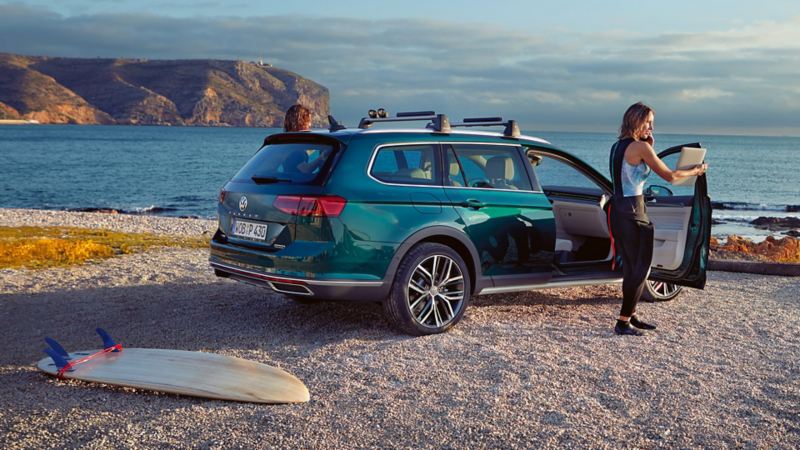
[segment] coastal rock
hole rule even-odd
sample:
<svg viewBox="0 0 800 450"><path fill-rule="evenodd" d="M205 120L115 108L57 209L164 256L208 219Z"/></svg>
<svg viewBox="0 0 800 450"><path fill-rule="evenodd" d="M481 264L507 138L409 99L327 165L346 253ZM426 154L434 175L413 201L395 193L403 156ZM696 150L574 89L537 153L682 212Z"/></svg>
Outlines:
<svg viewBox="0 0 800 450"><path fill-rule="evenodd" d="M175 125L212 126L281 127L286 108L298 102L312 109L314 126L326 126L329 112L329 93L325 87L289 71L258 63L241 61L196 60L94 59L33 57L0 53L0 117L35 119L42 123Z"/></svg>
<svg viewBox="0 0 800 450"><path fill-rule="evenodd" d="M11 120L20 119L21 117L17 110L9 106L4 103L0 102L0 120Z"/></svg>
<svg viewBox="0 0 800 450"><path fill-rule="evenodd" d="M735 259L756 260L787 263L800 263L800 239L789 236L782 238L767 237L763 242L755 243L749 239L734 235L727 237L726 243L722 246L716 238L712 238L710 244L710 249L716 258L725 259Z"/></svg>
<svg viewBox="0 0 800 450"><path fill-rule="evenodd" d="M750 223L758 228L764 229L768 229L772 231L779 231L787 229L796 229L800 228L800 218L794 217L786 217L782 218L778 217L764 217L762 216L750 222Z"/></svg>
<svg viewBox="0 0 800 450"><path fill-rule="evenodd" d="M105 124L114 122L110 115L97 109L76 93L59 83L52 77L29 68L31 62L28 58L0 54L0 101L18 113L21 118L35 120L45 123Z"/></svg>

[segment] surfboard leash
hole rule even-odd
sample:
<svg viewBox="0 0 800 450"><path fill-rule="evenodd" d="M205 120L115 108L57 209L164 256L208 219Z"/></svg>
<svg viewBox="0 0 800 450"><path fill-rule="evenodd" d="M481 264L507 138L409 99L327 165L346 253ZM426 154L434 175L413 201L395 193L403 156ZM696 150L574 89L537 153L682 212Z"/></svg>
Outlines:
<svg viewBox="0 0 800 450"><path fill-rule="evenodd" d="M75 366L86 362L98 356L102 355L106 353L115 352L119 352L123 349L121 344L115 344L114 346L106 348L100 351L76 360L70 360L62 367L60 367L57 373L57 376L62 379L64 378L64 373L68 371L73 371Z"/></svg>
<svg viewBox="0 0 800 450"><path fill-rule="evenodd" d="M50 346L43 351L49 355L58 368L57 377L63 379L66 372L74 371L75 366L86 362L96 357L107 353L116 352L121 352L123 349L122 345L115 342L105 330L97 327L96 331L103 340L104 349L97 352L75 360L71 360L69 353L56 341L48 337L45 338L45 342Z"/></svg>

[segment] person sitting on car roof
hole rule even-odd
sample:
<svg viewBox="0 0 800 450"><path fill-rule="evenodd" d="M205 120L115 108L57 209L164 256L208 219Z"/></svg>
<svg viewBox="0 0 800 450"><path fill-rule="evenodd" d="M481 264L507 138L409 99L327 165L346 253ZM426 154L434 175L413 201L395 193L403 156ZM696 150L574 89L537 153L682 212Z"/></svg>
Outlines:
<svg viewBox="0 0 800 450"><path fill-rule="evenodd" d="M312 123L312 119L311 110L300 104L295 104L286 111L283 129L287 132L301 132L310 131ZM327 159L321 155L311 162L308 161L308 153L304 150L296 150L287 156L284 162L284 172L291 172L312 173Z"/></svg>

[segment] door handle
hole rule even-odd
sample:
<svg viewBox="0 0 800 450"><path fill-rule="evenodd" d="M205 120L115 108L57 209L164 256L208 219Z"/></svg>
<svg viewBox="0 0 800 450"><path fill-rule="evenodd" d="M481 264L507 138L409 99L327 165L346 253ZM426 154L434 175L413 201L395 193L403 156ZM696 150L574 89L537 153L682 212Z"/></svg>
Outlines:
<svg viewBox="0 0 800 450"><path fill-rule="evenodd" d="M468 199L460 203L460 206L473 209L479 209L485 206L485 205L486 204L479 200L475 199Z"/></svg>

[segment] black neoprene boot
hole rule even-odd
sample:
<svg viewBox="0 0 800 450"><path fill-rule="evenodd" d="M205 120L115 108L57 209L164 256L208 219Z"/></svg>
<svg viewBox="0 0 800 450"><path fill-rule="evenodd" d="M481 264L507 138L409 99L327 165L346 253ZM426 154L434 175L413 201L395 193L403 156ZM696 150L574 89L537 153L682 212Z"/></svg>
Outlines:
<svg viewBox="0 0 800 450"><path fill-rule="evenodd" d="M638 319L637 315L633 315L630 319L630 324L634 327L644 330L652 330L656 329L656 326L644 322Z"/></svg>
<svg viewBox="0 0 800 450"><path fill-rule="evenodd" d="M617 320L614 330L615 334L620 335L631 335L640 336L644 335L644 332L632 326L630 321L623 321Z"/></svg>

